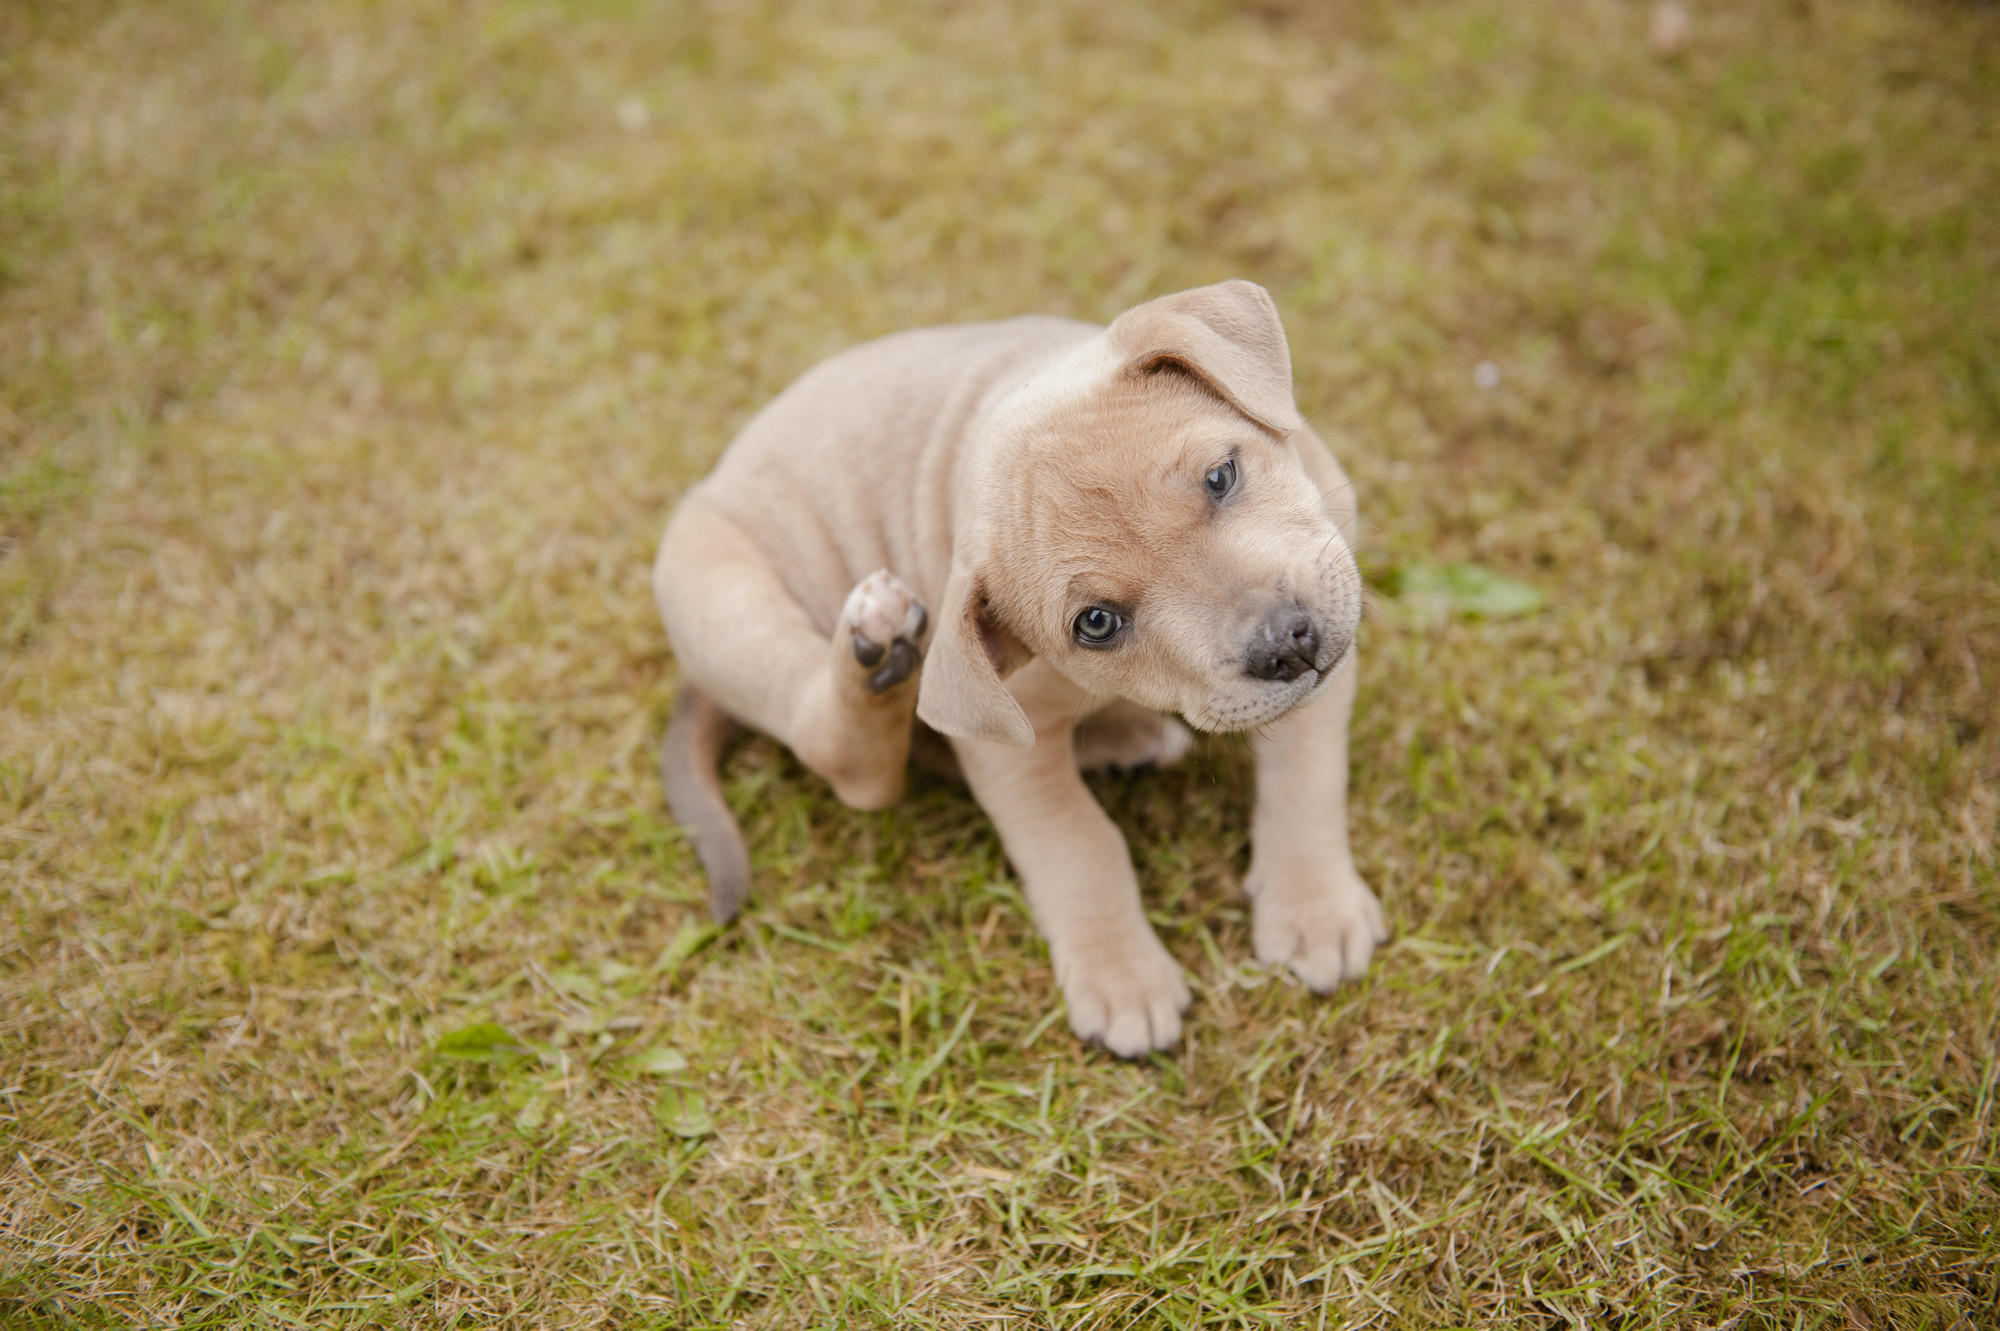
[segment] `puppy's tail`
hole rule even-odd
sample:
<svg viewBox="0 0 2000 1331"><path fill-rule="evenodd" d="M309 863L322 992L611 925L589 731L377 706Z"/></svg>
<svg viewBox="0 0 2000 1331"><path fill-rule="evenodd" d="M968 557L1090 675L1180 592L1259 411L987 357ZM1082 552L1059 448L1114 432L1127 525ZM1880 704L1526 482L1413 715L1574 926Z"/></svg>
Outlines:
<svg viewBox="0 0 2000 1331"><path fill-rule="evenodd" d="M682 683L676 708L660 748L661 773L669 806L676 820L686 829L708 878L710 911L717 924L726 924L736 916L747 898L751 870L743 837L723 796L717 772L721 751L734 725L723 709L689 683Z"/></svg>

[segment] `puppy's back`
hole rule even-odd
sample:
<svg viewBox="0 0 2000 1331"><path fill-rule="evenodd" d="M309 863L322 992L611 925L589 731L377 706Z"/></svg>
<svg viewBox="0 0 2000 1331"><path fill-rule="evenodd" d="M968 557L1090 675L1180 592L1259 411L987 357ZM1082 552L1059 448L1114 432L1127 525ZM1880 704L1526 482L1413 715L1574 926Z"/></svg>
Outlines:
<svg viewBox="0 0 2000 1331"><path fill-rule="evenodd" d="M1092 325L1060 318L1032 316L1002 321L906 331L851 348L815 366L748 421L711 473L683 502L719 510L758 542L821 631L831 632L843 599L859 578L878 568L892 568L928 603L940 597L950 569L953 477L963 444L991 404L1044 363L1101 331Z"/></svg>

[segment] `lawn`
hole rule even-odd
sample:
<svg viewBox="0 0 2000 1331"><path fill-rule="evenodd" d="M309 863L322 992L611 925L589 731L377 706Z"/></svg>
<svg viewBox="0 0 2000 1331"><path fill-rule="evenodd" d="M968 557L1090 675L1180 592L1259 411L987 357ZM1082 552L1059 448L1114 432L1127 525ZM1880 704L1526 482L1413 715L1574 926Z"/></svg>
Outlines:
<svg viewBox="0 0 2000 1331"><path fill-rule="evenodd" d="M1683 51L1657 54L1643 3L1087 2L319 0L0 4L0 1325L238 1327L1172 1326L1986 1328L2000 1314L2000 13L1936 0L1696 4ZM1371 583L1354 748L1355 851L1396 933L1365 980L1322 999L1254 963L1241 897L1251 764L1241 738L1206 740L1182 768L1092 782L1130 841L1151 914L1198 995L1173 1055L1128 1065L1074 1041L1005 857L962 786L926 776L889 812L853 813L769 740L744 742L724 768L757 868L750 909L719 934L651 763L677 681L647 582L664 516L758 405L826 353L905 326L1042 311L1103 320L1145 297L1237 275L1269 287L1290 329L1300 402L1358 481ZM1539 590L1541 609L1482 617L1433 595L1465 564Z"/></svg>

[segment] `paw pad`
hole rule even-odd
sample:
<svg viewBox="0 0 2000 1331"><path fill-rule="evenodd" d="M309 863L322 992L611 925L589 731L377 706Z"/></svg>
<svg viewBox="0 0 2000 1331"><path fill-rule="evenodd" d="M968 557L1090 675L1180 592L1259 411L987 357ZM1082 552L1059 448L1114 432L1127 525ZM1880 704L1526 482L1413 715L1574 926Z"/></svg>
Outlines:
<svg viewBox="0 0 2000 1331"><path fill-rule="evenodd" d="M922 658L915 644L927 624L927 613L905 584L885 569L873 573L852 590L843 609L843 618L851 632L853 653L859 665L870 672L865 680L870 691L879 694L909 678L917 670Z"/></svg>

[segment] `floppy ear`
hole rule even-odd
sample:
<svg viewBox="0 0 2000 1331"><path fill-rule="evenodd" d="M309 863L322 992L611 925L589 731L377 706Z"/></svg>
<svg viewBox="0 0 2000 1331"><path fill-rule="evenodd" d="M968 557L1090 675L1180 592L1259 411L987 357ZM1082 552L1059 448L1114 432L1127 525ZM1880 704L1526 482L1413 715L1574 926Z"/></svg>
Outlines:
<svg viewBox="0 0 2000 1331"><path fill-rule="evenodd" d="M1030 658L1027 649L993 619L977 576L956 568L947 583L937 626L927 650L920 679L917 716L943 735L1005 743L1024 749L1033 748L1036 733L1024 712L1002 683L1002 676Z"/></svg>
<svg viewBox="0 0 2000 1331"><path fill-rule="evenodd" d="M1127 311L1111 324L1109 335L1126 358L1121 373L1136 378L1170 365L1189 372L1246 417L1282 436L1303 424L1294 400L1289 350L1283 327L1271 298L1261 285L1238 279L1158 298Z"/></svg>

